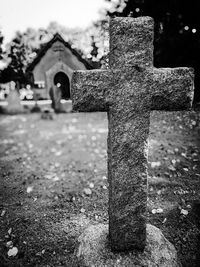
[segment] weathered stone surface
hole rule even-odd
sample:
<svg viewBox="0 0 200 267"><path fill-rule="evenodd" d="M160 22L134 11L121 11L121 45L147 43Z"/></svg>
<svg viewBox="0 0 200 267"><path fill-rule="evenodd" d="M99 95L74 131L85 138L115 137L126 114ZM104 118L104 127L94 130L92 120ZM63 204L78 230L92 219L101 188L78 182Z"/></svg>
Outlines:
<svg viewBox="0 0 200 267"><path fill-rule="evenodd" d="M191 109L194 91L193 81L194 79L194 72L192 68L187 68L181 67L183 68L162 68L158 69L154 68L152 69L153 73L153 81L151 87L154 91L150 92L152 101L151 110L166 110L170 111L183 110ZM151 85L151 80L150 83Z"/></svg>
<svg viewBox="0 0 200 267"><path fill-rule="evenodd" d="M88 227L78 239L78 246L75 252L77 258L81 266L94 267L132 267L130 266L139 267L153 267L157 266L162 267L176 267L181 266L178 262L177 258L177 254L175 249L173 245L165 238L160 230L154 226L147 224L147 237L146 246L143 252L135 251L128 253L130 254L120 253L112 253L109 245L108 234L108 226L103 224L99 224L97 225L93 225Z"/></svg>
<svg viewBox="0 0 200 267"><path fill-rule="evenodd" d="M85 112L92 111L108 111L109 105L108 101L109 92L109 88L111 88L111 83L112 73L106 70L105 71L99 70L89 71L77 71L73 73L72 80L72 86L73 84L72 93L72 100L73 110L81 111Z"/></svg>
<svg viewBox="0 0 200 267"><path fill-rule="evenodd" d="M110 56L109 58L110 68L116 69L120 69L126 67L135 65L144 66L153 66L153 35L154 31L153 26L154 23L152 18L148 17L141 17L138 19L126 18L122 18L112 19L110 22Z"/></svg>
<svg viewBox="0 0 200 267"><path fill-rule="evenodd" d="M110 70L82 71L74 72L72 79L72 102L74 110L83 111L108 111L108 169L109 191L109 231L110 243L113 250L123 251L135 249L144 249L146 238L146 215L147 193L147 142L149 130L150 116L150 111L154 109L161 110L177 110L190 108L193 96L193 70L188 68L162 69L157 69L153 67L153 22L151 18L116 18L111 20L110 33L111 38L110 65Z"/></svg>

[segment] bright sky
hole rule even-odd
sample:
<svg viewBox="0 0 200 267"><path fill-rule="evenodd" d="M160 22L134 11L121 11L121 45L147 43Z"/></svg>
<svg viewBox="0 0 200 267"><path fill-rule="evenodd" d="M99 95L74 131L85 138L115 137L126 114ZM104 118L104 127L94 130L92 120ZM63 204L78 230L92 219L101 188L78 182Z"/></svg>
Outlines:
<svg viewBox="0 0 200 267"><path fill-rule="evenodd" d="M47 27L51 21L55 21L64 26L68 28L80 27L84 28L94 21L100 17L99 10L103 7L109 6L104 0L0 0L0 30L1 30L5 40L4 42L9 42L14 35L17 30L25 31L27 27L37 28L42 27Z"/></svg>

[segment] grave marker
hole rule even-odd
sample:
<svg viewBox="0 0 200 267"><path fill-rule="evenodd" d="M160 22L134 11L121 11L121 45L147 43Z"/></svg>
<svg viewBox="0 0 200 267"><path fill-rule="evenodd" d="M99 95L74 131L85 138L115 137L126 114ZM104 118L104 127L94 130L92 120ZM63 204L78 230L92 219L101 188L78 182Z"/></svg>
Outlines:
<svg viewBox="0 0 200 267"><path fill-rule="evenodd" d="M60 87L60 83L57 87L57 85L55 85L51 87L49 92L51 100L52 100L52 107L54 110L54 111L58 113L63 111L63 108L61 103L62 93Z"/></svg>
<svg viewBox="0 0 200 267"><path fill-rule="evenodd" d="M23 111L23 105L22 107L21 102L19 94L15 88L15 83L16 82L12 81L10 83L10 91L6 99L7 101L6 111L11 114L13 114L22 113Z"/></svg>
<svg viewBox="0 0 200 267"><path fill-rule="evenodd" d="M143 250L145 246L146 238L146 216L147 194L147 154L148 150L147 143L149 131L150 117L151 110L185 110L190 108L193 95L193 70L188 68L165 68L157 69L153 67L153 19L149 17L142 17L138 18L115 18L110 21L110 53L109 57L110 69L106 70L78 71L74 72L72 79L72 101L74 110L86 112L93 111L106 111L108 114L108 170L109 192L109 236L112 250L123 251L134 249Z"/></svg>

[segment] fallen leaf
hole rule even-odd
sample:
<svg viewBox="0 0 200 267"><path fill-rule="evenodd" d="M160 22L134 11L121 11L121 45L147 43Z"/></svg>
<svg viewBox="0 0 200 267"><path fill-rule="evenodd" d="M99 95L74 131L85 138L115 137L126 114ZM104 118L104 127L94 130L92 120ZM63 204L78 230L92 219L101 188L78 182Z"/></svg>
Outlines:
<svg viewBox="0 0 200 267"><path fill-rule="evenodd" d="M94 188L94 183L90 183L89 186L90 188Z"/></svg>
<svg viewBox="0 0 200 267"><path fill-rule="evenodd" d="M151 166L152 168L159 167L161 164L161 162L157 161L159 162L151 162Z"/></svg>
<svg viewBox="0 0 200 267"><path fill-rule="evenodd" d="M57 151L55 154L55 156L60 156L62 153L62 151Z"/></svg>
<svg viewBox="0 0 200 267"><path fill-rule="evenodd" d="M173 162L171 163L175 165L176 164L176 160L174 158L171 162Z"/></svg>
<svg viewBox="0 0 200 267"><path fill-rule="evenodd" d="M12 231L12 228L9 228L8 233L10 235Z"/></svg>
<svg viewBox="0 0 200 267"><path fill-rule="evenodd" d="M5 215L6 211L7 210L2 210L1 214L1 218L2 217Z"/></svg>
<svg viewBox="0 0 200 267"><path fill-rule="evenodd" d="M56 161L55 166L56 168L60 166L60 163L57 163Z"/></svg>
<svg viewBox="0 0 200 267"><path fill-rule="evenodd" d="M163 213L163 209L162 208L158 208L157 211L157 213Z"/></svg>
<svg viewBox="0 0 200 267"><path fill-rule="evenodd" d="M192 120L191 124L194 126L196 126L197 122L193 120Z"/></svg>
<svg viewBox="0 0 200 267"><path fill-rule="evenodd" d="M84 188L84 190L83 190L86 195L91 195L92 193L91 189L89 188Z"/></svg>
<svg viewBox="0 0 200 267"><path fill-rule="evenodd" d="M17 255L18 251L17 247L14 247L8 250L8 255L9 257L13 256L13 257Z"/></svg>
<svg viewBox="0 0 200 267"><path fill-rule="evenodd" d="M188 211L183 209L182 208L180 214L182 214L186 216L188 215Z"/></svg>
<svg viewBox="0 0 200 267"><path fill-rule="evenodd" d="M174 154L174 151L173 151L169 149L168 148L167 153L172 154Z"/></svg>
<svg viewBox="0 0 200 267"><path fill-rule="evenodd" d="M167 168L172 171L176 171L175 167L173 167L172 165Z"/></svg>
<svg viewBox="0 0 200 267"><path fill-rule="evenodd" d="M153 209L152 212L152 214L161 213L163 213L163 209L161 208L156 208L158 209Z"/></svg>
<svg viewBox="0 0 200 267"><path fill-rule="evenodd" d="M8 241L6 244L6 247L11 248L13 247L13 242L12 241Z"/></svg>
<svg viewBox="0 0 200 267"><path fill-rule="evenodd" d="M33 191L33 187L29 186L28 186L26 191L28 192L26 193L31 193Z"/></svg>
<svg viewBox="0 0 200 267"><path fill-rule="evenodd" d="M186 153L181 153L181 156L185 157L186 158L187 158Z"/></svg>
<svg viewBox="0 0 200 267"><path fill-rule="evenodd" d="M60 180L58 176L53 176L55 177L51 180L56 181Z"/></svg>
<svg viewBox="0 0 200 267"><path fill-rule="evenodd" d="M163 190L158 190L157 193L159 195L161 195L162 191Z"/></svg>

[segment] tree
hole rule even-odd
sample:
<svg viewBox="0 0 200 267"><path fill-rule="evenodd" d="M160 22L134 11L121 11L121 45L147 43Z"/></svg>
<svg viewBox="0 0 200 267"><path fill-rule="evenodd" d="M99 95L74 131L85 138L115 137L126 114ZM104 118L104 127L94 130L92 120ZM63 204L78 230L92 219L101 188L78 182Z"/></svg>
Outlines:
<svg viewBox="0 0 200 267"><path fill-rule="evenodd" d="M25 77L24 78L25 74L26 58L26 47L22 40L23 38L23 36L19 33L17 33L15 39L13 39L11 44L9 53L8 54L9 59L10 57L10 62L9 66L13 71L13 80L20 83L24 81Z"/></svg>
<svg viewBox="0 0 200 267"><path fill-rule="evenodd" d="M34 29L28 28L24 33L18 32L16 32L15 36L10 43L7 44L6 48L5 57L8 63L8 64L7 68L2 71L1 80L5 81L3 82L8 82L12 80L16 82L18 87L22 84L26 84L27 83L26 70L27 65L31 62L32 58L36 55L37 50L39 49L39 45L37 41L37 33Z"/></svg>
<svg viewBox="0 0 200 267"><path fill-rule="evenodd" d="M31 82L26 74L26 68L32 61L36 56L42 45L50 40L56 32L59 32L64 38L67 41L75 48L77 49L82 56L86 58L90 52L89 46L91 41L89 36L90 30L86 29L87 30L73 29L69 29L55 22L51 22L46 29L42 28L36 29L29 28L24 32L17 32L12 40L6 47L6 58L8 63L8 67L3 70L1 77L1 81L8 81L13 80L19 85L25 84Z"/></svg>
<svg viewBox="0 0 200 267"><path fill-rule="evenodd" d="M10 79L9 77L13 75L12 70L10 68L6 68L6 72L5 70L0 70L0 83L5 83L11 80ZM1 33L0 31L0 60L2 63L4 59L4 55L5 53L2 48L3 40L4 38L2 34Z"/></svg>
<svg viewBox="0 0 200 267"><path fill-rule="evenodd" d="M107 15L112 16L120 16L124 17L129 16L133 17L146 16L150 16L154 18L155 24L154 56L154 65L157 67L170 67L187 66L195 68L195 100L196 102L200 101L200 90L198 89L200 85L200 23L199 16L198 1L194 0L189 1L183 0L107 0L106 1L111 3L112 9L107 11Z"/></svg>
<svg viewBox="0 0 200 267"><path fill-rule="evenodd" d="M25 84L31 82L30 77L26 75L26 69L27 67L37 55L38 52L42 46L52 38L55 33L59 32L68 43L75 49L80 53L82 57L94 61L92 63L99 62L102 58L107 52L108 42L108 32L105 25L109 23L104 21L91 26L85 29L78 29L80 28L70 29L65 27L61 25L56 22L51 22L46 29L42 28L36 29L29 28L24 32L17 32L12 40L6 47L6 56L8 67L2 71L2 74L0 80L6 82L13 80L19 85ZM96 67L99 67L99 64L96 64ZM107 43L105 46L105 41Z"/></svg>
<svg viewBox="0 0 200 267"><path fill-rule="evenodd" d="M3 51L2 46L3 42L3 38L4 39L2 34L0 30L0 60L4 58L2 57Z"/></svg>

